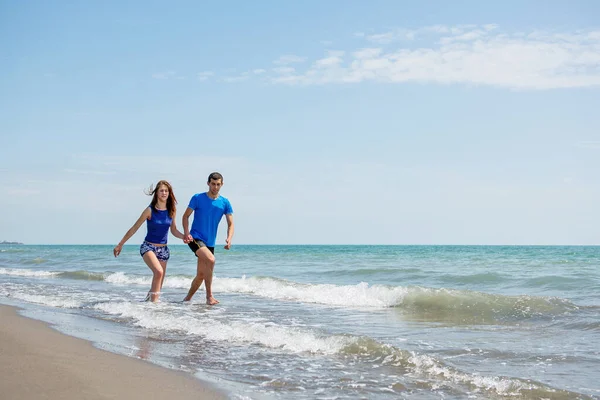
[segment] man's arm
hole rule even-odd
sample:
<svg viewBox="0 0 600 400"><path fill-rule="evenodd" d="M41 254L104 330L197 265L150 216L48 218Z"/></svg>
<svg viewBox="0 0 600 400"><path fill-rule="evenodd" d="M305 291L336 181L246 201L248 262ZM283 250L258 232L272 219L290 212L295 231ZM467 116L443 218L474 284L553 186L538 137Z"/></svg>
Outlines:
<svg viewBox="0 0 600 400"><path fill-rule="evenodd" d="M234 234L234 227L233 214L226 214L226 219L228 226L227 230L227 234L226 245L223 247L227 250L229 250L231 246L231 242Z"/></svg>
<svg viewBox="0 0 600 400"><path fill-rule="evenodd" d="M188 207L183 214L182 219L182 224L184 232L183 233L183 240L186 244L192 241L193 239L190 234L189 227L189 218L191 214L192 214L194 210Z"/></svg>

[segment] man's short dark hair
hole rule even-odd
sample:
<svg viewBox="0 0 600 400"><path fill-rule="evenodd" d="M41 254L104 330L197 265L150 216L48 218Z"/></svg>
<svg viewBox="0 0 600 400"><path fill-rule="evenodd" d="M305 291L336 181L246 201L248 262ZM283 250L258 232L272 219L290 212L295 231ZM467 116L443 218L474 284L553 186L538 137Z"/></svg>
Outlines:
<svg viewBox="0 0 600 400"><path fill-rule="evenodd" d="M223 181L223 177L220 173L216 172L212 172L208 177L207 183L210 183L211 180L221 180L222 183Z"/></svg>

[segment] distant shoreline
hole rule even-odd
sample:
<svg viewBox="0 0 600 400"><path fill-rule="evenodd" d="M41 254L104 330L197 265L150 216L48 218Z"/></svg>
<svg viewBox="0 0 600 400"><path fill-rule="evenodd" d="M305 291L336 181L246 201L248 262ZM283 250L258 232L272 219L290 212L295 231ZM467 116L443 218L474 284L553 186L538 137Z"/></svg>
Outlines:
<svg viewBox="0 0 600 400"><path fill-rule="evenodd" d="M2 241L1 240L0 245L22 245L25 243L17 242L6 241Z"/></svg>

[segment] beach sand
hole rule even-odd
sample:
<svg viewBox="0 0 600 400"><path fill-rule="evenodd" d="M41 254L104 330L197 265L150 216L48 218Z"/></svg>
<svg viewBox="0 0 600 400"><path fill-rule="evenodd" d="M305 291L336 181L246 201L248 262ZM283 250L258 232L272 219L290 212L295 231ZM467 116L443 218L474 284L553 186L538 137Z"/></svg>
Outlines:
<svg viewBox="0 0 600 400"><path fill-rule="evenodd" d="M151 399L162 398L171 400L182 399L227 399L226 395L186 373L163 368L145 361L115 354L95 348L90 342L59 333L43 322L20 316L15 308L0 304L0 397L7 400L28 399L84 399L88 400L123 399Z"/></svg>

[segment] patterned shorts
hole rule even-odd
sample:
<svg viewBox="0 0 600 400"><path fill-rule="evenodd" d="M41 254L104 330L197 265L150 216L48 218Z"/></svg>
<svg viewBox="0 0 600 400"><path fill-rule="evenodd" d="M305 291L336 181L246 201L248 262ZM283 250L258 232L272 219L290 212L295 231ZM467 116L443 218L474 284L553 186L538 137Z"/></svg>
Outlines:
<svg viewBox="0 0 600 400"><path fill-rule="evenodd" d="M168 246L156 246L148 242L144 241L140 247L140 255L142 256L149 251L154 252L156 256L159 261L168 261L170 257L170 252Z"/></svg>

